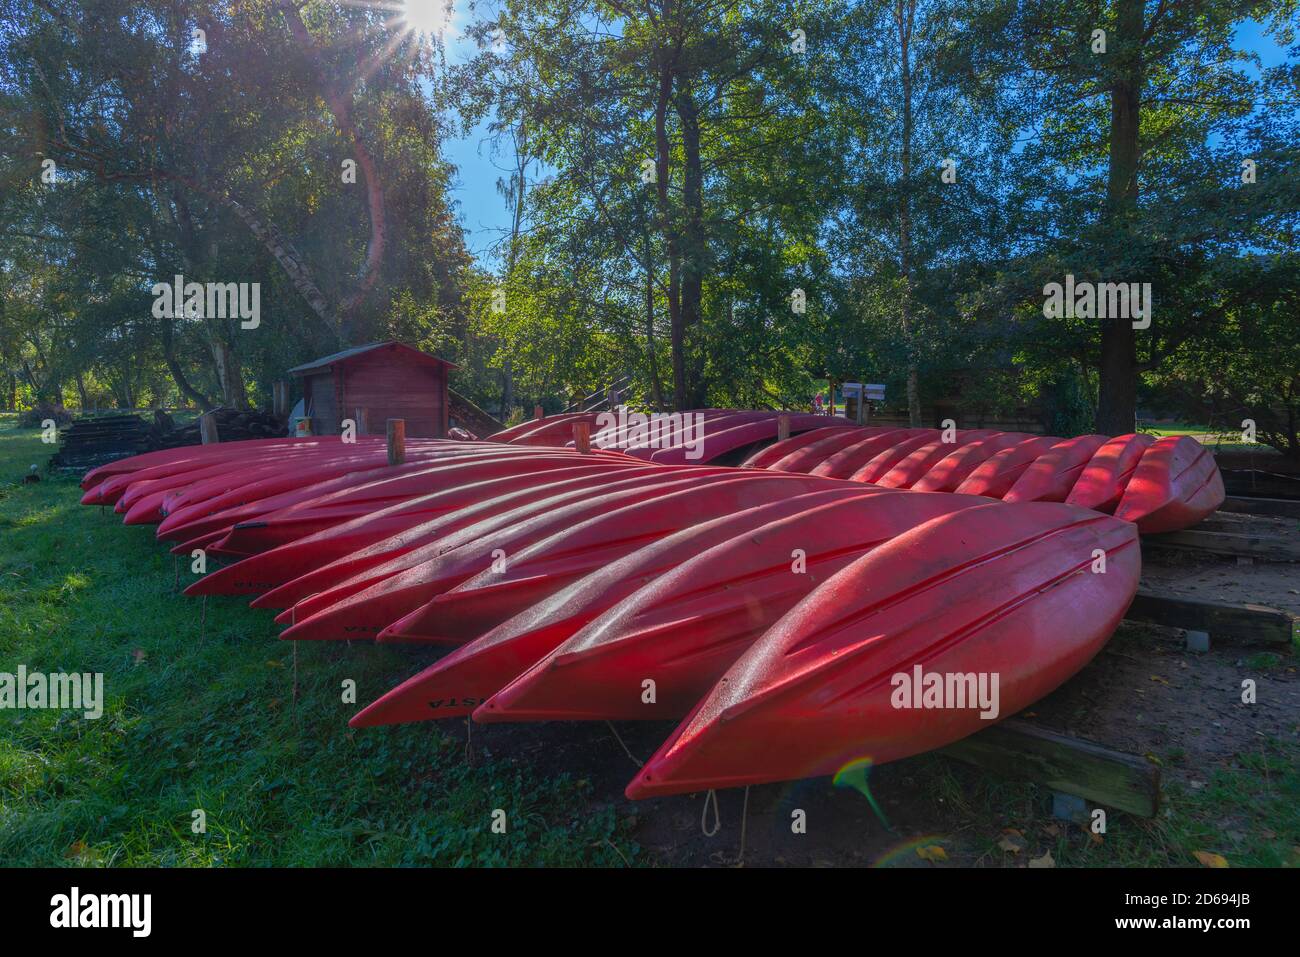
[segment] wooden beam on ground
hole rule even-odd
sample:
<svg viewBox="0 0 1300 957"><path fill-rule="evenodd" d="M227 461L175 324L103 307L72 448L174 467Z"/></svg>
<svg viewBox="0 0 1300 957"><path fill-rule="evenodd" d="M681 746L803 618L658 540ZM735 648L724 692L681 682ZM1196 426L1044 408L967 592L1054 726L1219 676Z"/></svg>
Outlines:
<svg viewBox="0 0 1300 957"><path fill-rule="evenodd" d="M405 460L405 424L404 419L390 417L387 421L387 446L388 462L390 466L401 465Z"/></svg>
<svg viewBox="0 0 1300 957"><path fill-rule="evenodd" d="M543 407L540 405L535 405L533 412L534 421L538 422L543 421L545 415Z"/></svg>
<svg viewBox="0 0 1300 957"><path fill-rule="evenodd" d="M1145 817L1154 817L1159 807L1160 769L1143 758L1042 728L1017 719L1010 719L941 749L940 753L1007 777L1032 781L1057 791L1078 796L1105 806Z"/></svg>
<svg viewBox="0 0 1300 957"><path fill-rule="evenodd" d="M1300 500L1296 500L1243 496L1228 496L1220 507L1220 511L1226 512L1285 517L1300 519Z"/></svg>
<svg viewBox="0 0 1300 957"><path fill-rule="evenodd" d="M1300 619L1282 610L1254 604L1236 604L1176 596L1148 588L1140 588L1125 617L1130 620L1206 632L1213 638L1273 644L1286 644L1300 634Z"/></svg>
<svg viewBox="0 0 1300 957"><path fill-rule="evenodd" d="M1300 537L1266 533L1253 534L1196 528L1145 536L1141 539L1144 547L1162 547L1210 554L1247 557L1258 560L1291 562L1300 561Z"/></svg>

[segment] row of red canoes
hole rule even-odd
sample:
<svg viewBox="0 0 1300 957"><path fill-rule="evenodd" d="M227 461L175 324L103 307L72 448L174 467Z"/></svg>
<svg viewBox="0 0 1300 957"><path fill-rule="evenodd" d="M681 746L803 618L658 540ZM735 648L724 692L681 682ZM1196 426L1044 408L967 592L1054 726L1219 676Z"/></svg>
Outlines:
<svg viewBox="0 0 1300 957"><path fill-rule="evenodd" d="M1155 437L1139 433L1113 437L1096 434L1067 438L990 430L942 430L927 428L863 427L823 416L789 415L790 438L766 445L744 462L745 466L839 478L887 487L979 495L1010 502L1053 501L1078 505L1134 522L1144 534L1188 528L1216 510L1225 499L1221 476L1210 450L1187 436ZM618 450L654 461L686 461L682 435L698 441L704 462L777 434L777 413L703 411L695 432L685 425L667 431L670 449L649 443L635 425L621 419L596 432L590 441L597 448ZM572 447L573 423L586 420L592 428L602 422L595 412L525 424L493 437L495 441L532 446Z"/></svg>
<svg viewBox="0 0 1300 957"><path fill-rule="evenodd" d="M157 523L159 539L234 560L193 584L189 594L255 595L253 605L279 609L286 639L363 639L445 646L451 653L367 706L351 723L362 726L472 715L477 721L671 719L682 722L627 790L637 797L832 773L853 759L892 760L964 737L990 721L973 708L896 708L893 681L899 674L997 674L1000 718L1025 707L1075 673L1105 643L1135 592L1139 568L1136 525L1067 502L1002 502L960 491L906 491L818 473L810 452L792 469L789 455L852 431L860 443L883 433L838 426L792 448L781 442L737 468L662 464L620 451L579 452L546 444L411 440L406 465L390 467L380 440L267 440L171 450L112 463L86 475L84 503L115 506L132 523Z"/></svg>

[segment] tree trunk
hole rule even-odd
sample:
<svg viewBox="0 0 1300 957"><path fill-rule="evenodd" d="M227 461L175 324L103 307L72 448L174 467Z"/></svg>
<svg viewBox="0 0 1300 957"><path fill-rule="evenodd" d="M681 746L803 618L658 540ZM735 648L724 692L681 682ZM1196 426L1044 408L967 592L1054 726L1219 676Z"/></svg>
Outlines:
<svg viewBox="0 0 1300 957"><path fill-rule="evenodd" d="M698 390L702 385L696 370L689 367L686 362L689 357L687 338L702 319L702 290L707 252L703 208L703 180L698 112L690 87L684 84L674 101L681 126L683 149L683 202L684 220L682 254L680 317L686 406L679 404L678 409L703 405Z"/></svg>
<svg viewBox="0 0 1300 957"><path fill-rule="evenodd" d="M1117 64L1117 76L1110 90L1111 113L1107 208L1112 242L1120 244L1131 231L1137 207L1138 183L1140 96L1143 74L1140 43L1143 33L1143 0L1120 0L1118 34L1124 45L1118 53L1124 58ZM1135 426L1137 382L1136 333L1129 318L1111 317L1102 320L1101 349L1099 368L1099 397L1095 428L1101 434L1118 435L1132 432Z"/></svg>
<svg viewBox="0 0 1300 957"><path fill-rule="evenodd" d="M658 95L655 110L656 162L656 189L659 223L665 239L669 276L667 299L670 323L670 344L673 379L673 408L679 411L685 409L688 401L685 359L685 337L682 319L680 282L681 260L680 246L669 200L670 145L667 133L667 115L674 79L671 67L665 63L660 66ZM670 10L672 5L666 3L666 10Z"/></svg>
<svg viewBox="0 0 1300 957"><path fill-rule="evenodd" d="M912 290L910 179L912 156L913 120L912 111L912 79L910 67L910 41L913 30L916 0L897 0L895 11L900 43L900 60L902 91L902 116L901 175L899 209L899 245L902 292L900 299L900 321L907 360L906 390L910 427L921 428L921 409L919 395L919 372L913 333Z"/></svg>
<svg viewBox="0 0 1300 957"><path fill-rule="evenodd" d="M320 80L322 95L335 120L338 131L350 142L356 163L365 181L367 205L371 228L365 264L354 290L339 306L337 312L339 338L344 346L356 345L357 332L355 314L361 303L377 281L386 246L386 218L382 188L375 162L353 123L351 94L344 95L331 83L318 48L302 20L294 3L288 3L281 8L291 33L315 65Z"/></svg>
<svg viewBox="0 0 1300 957"><path fill-rule="evenodd" d="M658 369L655 345L655 301L653 252L651 236L647 228L644 238L645 284L644 288L645 310L645 326L647 361L652 391L652 398L655 411L663 411L664 405L663 388Z"/></svg>

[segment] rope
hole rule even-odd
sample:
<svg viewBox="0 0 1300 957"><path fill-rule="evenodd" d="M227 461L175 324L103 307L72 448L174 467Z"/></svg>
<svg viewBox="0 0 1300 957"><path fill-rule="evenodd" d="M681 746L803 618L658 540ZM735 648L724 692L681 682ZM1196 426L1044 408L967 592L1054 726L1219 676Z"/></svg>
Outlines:
<svg viewBox="0 0 1300 957"><path fill-rule="evenodd" d="M618 734L611 722L607 720L606 722L607 726L625 753L633 762L638 767L643 767L645 763L633 755L621 738Z"/></svg>
<svg viewBox="0 0 1300 957"><path fill-rule="evenodd" d="M743 867L745 860L748 800L750 787L746 786L745 790L742 817L739 855L736 866Z"/></svg>
<svg viewBox="0 0 1300 957"><path fill-rule="evenodd" d="M701 821L701 830L705 837L712 837L717 834L721 827L720 816L716 794L716 790L710 789L706 796L702 810ZM706 823L710 802L712 802L715 823L713 829L709 830Z"/></svg>

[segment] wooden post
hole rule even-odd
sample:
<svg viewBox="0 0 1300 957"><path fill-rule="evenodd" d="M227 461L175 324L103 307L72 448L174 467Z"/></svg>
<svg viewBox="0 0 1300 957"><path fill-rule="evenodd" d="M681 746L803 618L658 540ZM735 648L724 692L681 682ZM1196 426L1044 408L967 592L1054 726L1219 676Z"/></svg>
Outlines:
<svg viewBox="0 0 1300 957"><path fill-rule="evenodd" d="M535 405L533 412L533 416L534 420L539 422L543 420L545 416L543 407L540 405Z"/></svg>
<svg viewBox="0 0 1300 957"><path fill-rule="evenodd" d="M354 420L356 427L356 434L360 436L369 434L368 428L367 413L366 409L358 406L355 411Z"/></svg>
<svg viewBox="0 0 1300 957"><path fill-rule="evenodd" d="M199 428L202 445L219 443L220 439L215 417L210 413L205 413L199 416Z"/></svg>
<svg viewBox="0 0 1300 957"><path fill-rule="evenodd" d="M280 419L286 419L289 414L289 383L282 380L273 383L273 414Z"/></svg>
<svg viewBox="0 0 1300 957"><path fill-rule="evenodd" d="M777 419L777 441L784 441L790 437L790 418L788 414L782 412Z"/></svg>
<svg viewBox="0 0 1300 957"><path fill-rule="evenodd" d="M388 463L393 466L402 464L405 460L405 424L404 419L389 418L387 422L387 443Z"/></svg>
<svg viewBox="0 0 1300 957"><path fill-rule="evenodd" d="M590 453L590 422L575 422L573 425L573 431L575 446L578 452L585 454Z"/></svg>

